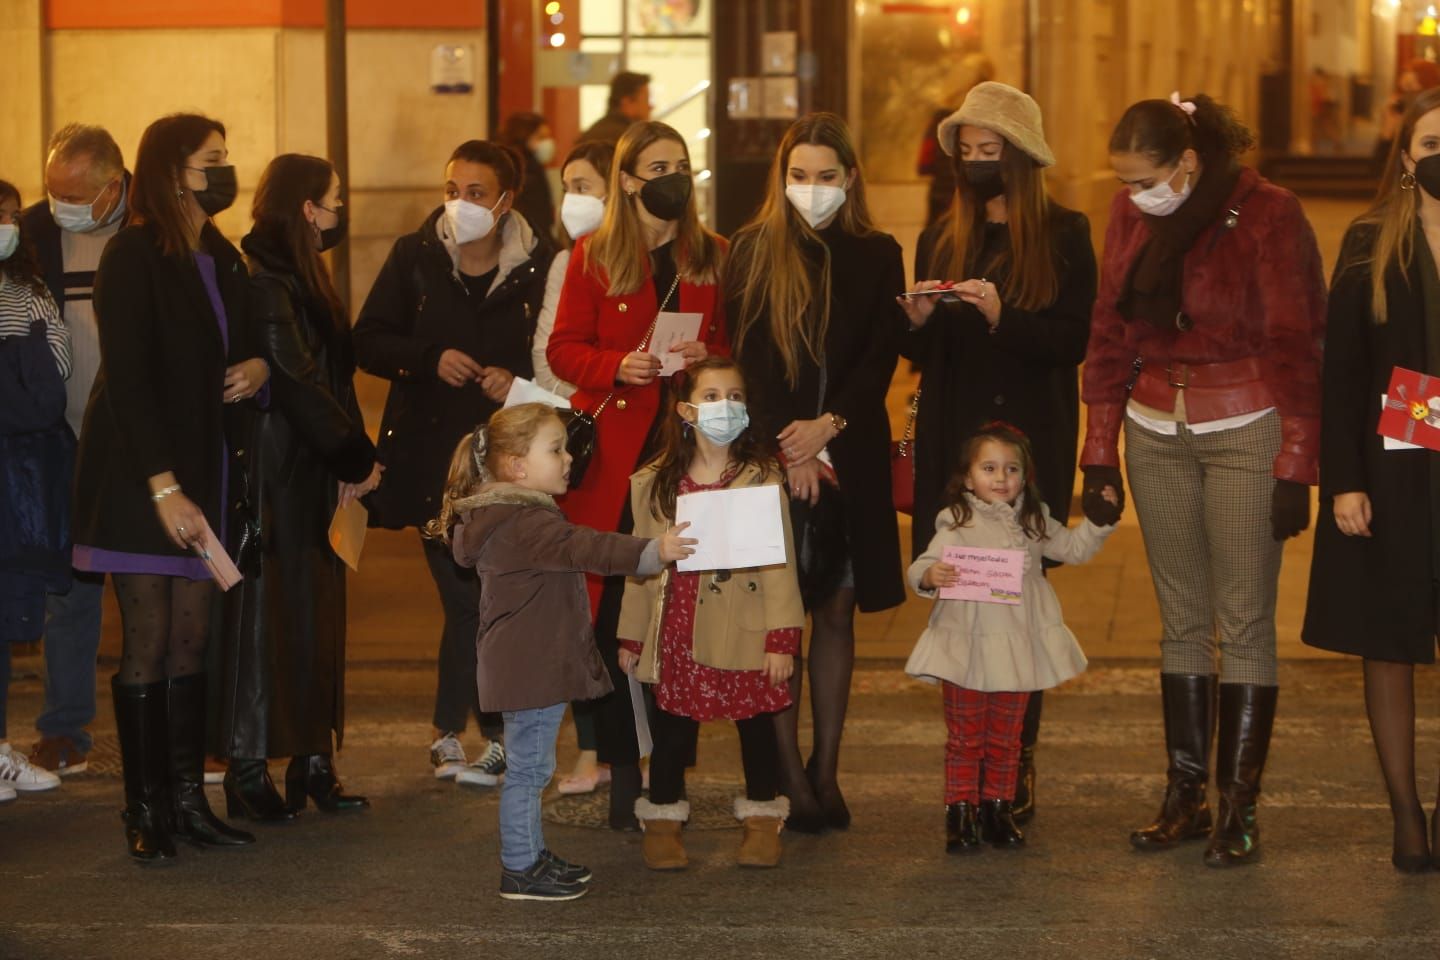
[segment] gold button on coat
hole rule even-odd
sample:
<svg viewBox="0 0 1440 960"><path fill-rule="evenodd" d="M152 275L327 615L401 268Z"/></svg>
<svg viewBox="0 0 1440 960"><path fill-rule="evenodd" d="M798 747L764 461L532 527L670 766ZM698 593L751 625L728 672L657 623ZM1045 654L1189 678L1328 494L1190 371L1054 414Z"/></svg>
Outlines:
<svg viewBox="0 0 1440 960"><path fill-rule="evenodd" d="M627 401L624 399L618 399L616 402L616 408L619 410L623 410L627 409L628 405Z"/></svg>
<svg viewBox="0 0 1440 960"><path fill-rule="evenodd" d="M628 304L622 302L618 306L618 310L623 313L628 311Z"/></svg>

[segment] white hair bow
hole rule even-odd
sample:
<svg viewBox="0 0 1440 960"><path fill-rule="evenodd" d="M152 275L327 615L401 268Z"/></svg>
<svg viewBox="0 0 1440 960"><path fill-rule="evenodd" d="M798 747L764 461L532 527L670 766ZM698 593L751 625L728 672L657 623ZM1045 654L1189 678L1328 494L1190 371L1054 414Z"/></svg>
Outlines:
<svg viewBox="0 0 1440 960"><path fill-rule="evenodd" d="M1184 112L1192 119L1197 110L1197 106L1193 101L1187 100L1182 100L1178 91L1174 91L1170 96L1170 101Z"/></svg>

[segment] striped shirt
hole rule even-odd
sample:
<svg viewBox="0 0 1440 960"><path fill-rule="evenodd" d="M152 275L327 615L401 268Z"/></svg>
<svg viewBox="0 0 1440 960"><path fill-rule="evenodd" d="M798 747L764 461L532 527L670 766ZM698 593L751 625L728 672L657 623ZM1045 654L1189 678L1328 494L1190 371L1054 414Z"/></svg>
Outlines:
<svg viewBox="0 0 1440 960"><path fill-rule="evenodd" d="M72 368L70 334L48 290L42 287L38 291L26 284L18 283L0 275L0 338L28 336L36 322L44 322L46 338L63 379L69 379Z"/></svg>

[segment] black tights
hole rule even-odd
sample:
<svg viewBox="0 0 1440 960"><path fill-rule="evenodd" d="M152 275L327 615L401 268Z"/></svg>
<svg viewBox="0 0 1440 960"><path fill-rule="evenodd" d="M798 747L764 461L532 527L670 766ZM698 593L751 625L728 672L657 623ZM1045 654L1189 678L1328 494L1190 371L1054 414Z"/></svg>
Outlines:
<svg viewBox="0 0 1440 960"><path fill-rule="evenodd" d="M790 799L793 812L814 813L819 809L818 795L838 794L837 774L840 745L847 710L855 656L854 616L855 594L853 587L843 587L811 610L812 627L808 659L813 732L813 749L807 772L801 761L798 740L799 705L803 689L802 664L798 658L790 686L793 702L791 707L775 716L780 763L782 790Z"/></svg>
<svg viewBox="0 0 1440 960"><path fill-rule="evenodd" d="M1398 855L1424 855L1429 850L1424 815L1416 786L1415 741L1415 703L1413 679L1414 665L1366 659L1364 663L1364 680L1366 707L1372 734L1389 797L1394 823L1394 853Z"/></svg>
<svg viewBox="0 0 1440 960"><path fill-rule="evenodd" d="M677 803L684 795L686 767L693 763L700 725L696 720L667 713L657 708L652 715L653 750L650 769L650 801L658 805ZM772 801L778 794L775 724L773 714L762 714L755 717L735 721L739 735L747 799L754 801Z"/></svg>
<svg viewBox="0 0 1440 960"><path fill-rule="evenodd" d="M118 675L123 686L146 685L203 672L206 643L209 634L214 587L212 580L193 581L178 577L144 574L113 574L111 578L120 610L123 632L122 653Z"/></svg>

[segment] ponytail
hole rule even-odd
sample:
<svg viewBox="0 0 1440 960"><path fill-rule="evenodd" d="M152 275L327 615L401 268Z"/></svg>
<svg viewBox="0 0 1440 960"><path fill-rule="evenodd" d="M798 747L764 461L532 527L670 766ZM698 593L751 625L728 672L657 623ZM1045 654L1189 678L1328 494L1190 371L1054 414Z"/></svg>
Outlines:
<svg viewBox="0 0 1440 960"><path fill-rule="evenodd" d="M1254 134L1237 118L1232 109L1203 94L1196 94L1178 103L1173 100L1153 99L1139 101L1128 108L1113 131L1109 144L1109 153L1141 153L1157 167L1174 166L1186 149L1194 149L1205 166L1229 167L1244 153L1255 146Z"/></svg>

